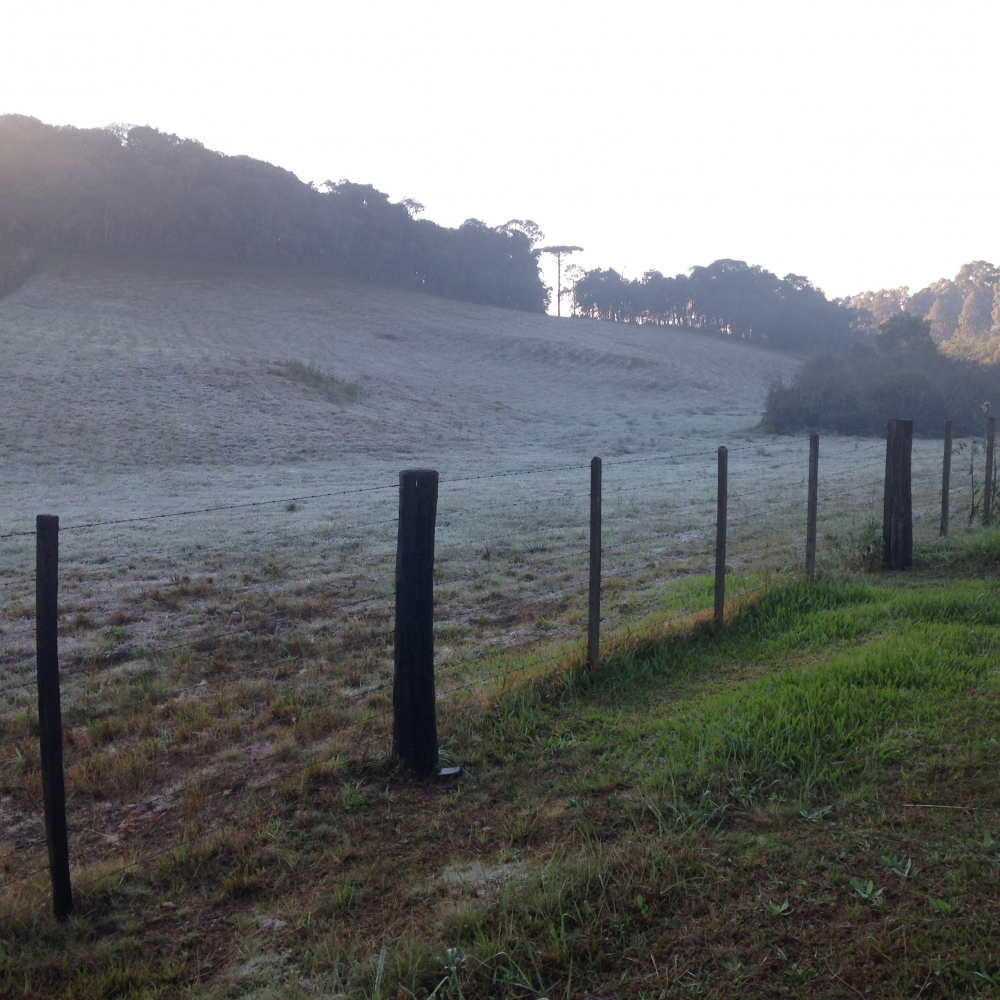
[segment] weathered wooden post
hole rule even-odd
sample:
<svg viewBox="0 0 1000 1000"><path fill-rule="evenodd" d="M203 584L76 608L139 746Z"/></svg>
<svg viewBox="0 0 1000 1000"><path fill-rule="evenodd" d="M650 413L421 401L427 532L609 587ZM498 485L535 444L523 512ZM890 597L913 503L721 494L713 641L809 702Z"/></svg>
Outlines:
<svg viewBox="0 0 1000 1000"><path fill-rule="evenodd" d="M434 674L433 580L436 510L439 476L434 470L407 470L399 474L399 511L396 565L395 640L393 697L393 753L418 775L425 776L433 772L438 762L438 744L436 726L436 698Z"/></svg>
<svg viewBox="0 0 1000 1000"><path fill-rule="evenodd" d="M588 666L591 672L596 671L599 663L600 653L601 579L602 535L602 459L594 456L591 463L590 512L589 606L588 611Z"/></svg>
<svg viewBox="0 0 1000 1000"><path fill-rule="evenodd" d="M912 420L893 419L888 420L883 515L883 566L892 569L904 569L912 565L912 496L911 492Z"/></svg>
<svg viewBox="0 0 1000 1000"><path fill-rule="evenodd" d="M808 483L806 553L806 571L809 582L813 582L815 575L815 563L817 543L818 478L819 434L810 434Z"/></svg>
<svg viewBox="0 0 1000 1000"><path fill-rule="evenodd" d="M948 533L950 494L950 481L953 441L953 421L947 421L945 425L944 438L944 449L942 475L941 520L940 535L945 538Z"/></svg>
<svg viewBox="0 0 1000 1000"><path fill-rule="evenodd" d="M721 630L724 622L726 560L726 539L728 492L728 449L721 445L718 450L717 515L715 581L714 604L714 622L716 630Z"/></svg>
<svg viewBox="0 0 1000 1000"><path fill-rule="evenodd" d="M74 909L70 876L64 777L58 652L58 558L59 520L57 516L39 515L36 519L36 647L40 757L46 839L52 888L53 910L57 921L64 921Z"/></svg>
<svg viewBox="0 0 1000 1000"><path fill-rule="evenodd" d="M982 522L984 527L989 527L991 523L991 518L995 468L994 461L996 419L992 416L987 419L985 471L985 478L983 490L983 518Z"/></svg>

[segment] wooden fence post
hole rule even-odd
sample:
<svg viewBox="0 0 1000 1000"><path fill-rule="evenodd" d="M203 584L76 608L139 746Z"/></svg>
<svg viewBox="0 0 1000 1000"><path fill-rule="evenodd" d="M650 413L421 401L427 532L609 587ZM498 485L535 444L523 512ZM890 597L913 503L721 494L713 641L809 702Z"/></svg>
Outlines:
<svg viewBox="0 0 1000 1000"><path fill-rule="evenodd" d="M721 445L718 450L717 517L714 610L714 622L716 630L722 630L724 621L726 558L726 538L728 491L728 449Z"/></svg>
<svg viewBox="0 0 1000 1000"><path fill-rule="evenodd" d="M593 457L591 465L590 509L589 607L588 612L588 650L587 655L588 665L591 672L596 671L599 663L600 652L601 579L602 537L602 461L600 457Z"/></svg>
<svg viewBox="0 0 1000 1000"><path fill-rule="evenodd" d="M911 489L912 421L892 418L888 422L883 514L883 564L887 569L904 569L912 565L912 498Z"/></svg>
<svg viewBox="0 0 1000 1000"><path fill-rule="evenodd" d="M57 921L64 921L74 909L70 876L64 778L58 650L58 560L59 520L57 516L39 515L36 519L36 646L40 756L46 838L52 887L53 911Z"/></svg>
<svg viewBox="0 0 1000 1000"><path fill-rule="evenodd" d="M810 434L810 440L808 482L806 552L806 571L809 582L813 582L815 575L815 564L817 541L818 478L819 434Z"/></svg>
<svg viewBox="0 0 1000 1000"><path fill-rule="evenodd" d="M985 476L983 498L983 517L982 522L984 527L989 527L991 523L991 513L993 493L993 485L995 467L994 462L995 434L996 419L992 416L987 419L986 445Z"/></svg>
<svg viewBox="0 0 1000 1000"><path fill-rule="evenodd" d="M393 696L393 751L407 767L422 777L431 774L437 766L436 696L434 675L433 578L438 472L431 470L405 470L399 476L399 511L396 564L395 637Z"/></svg>
<svg viewBox="0 0 1000 1000"><path fill-rule="evenodd" d="M953 421L947 421L945 425L944 438L944 451L942 473L941 519L940 532L941 537L946 537L948 533L950 495L950 481L953 439Z"/></svg>

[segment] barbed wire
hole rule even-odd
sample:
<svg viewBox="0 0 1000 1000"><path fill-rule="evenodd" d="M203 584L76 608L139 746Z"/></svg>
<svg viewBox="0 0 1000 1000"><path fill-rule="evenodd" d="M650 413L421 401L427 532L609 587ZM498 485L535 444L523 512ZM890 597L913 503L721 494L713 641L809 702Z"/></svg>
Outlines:
<svg viewBox="0 0 1000 1000"><path fill-rule="evenodd" d="M99 520L72 525L60 525L60 531L68 532L92 528L241 509L245 509L389 490L398 488L398 483L384 484L275 498L271 499L210 506L121 518ZM484 481L519 476L530 476L558 472L587 470L588 464L582 462L531 469L509 469L494 473L438 480L446 488L452 484ZM669 452L626 459L607 459L602 463L605 468L657 462L675 462L680 459L705 455L710 458L713 449L700 449L683 452ZM763 446L750 442L728 447L728 455L739 455ZM34 536L35 531L27 531L0 533L0 539Z"/></svg>
<svg viewBox="0 0 1000 1000"><path fill-rule="evenodd" d="M89 522L73 525L60 525L60 532L66 532L106 526L188 516L227 510L243 509L280 504L303 502L309 500L399 488L397 483L384 485L365 487L314 494L222 505L146 515ZM34 530L1 534L0 539L36 535Z"/></svg>
<svg viewBox="0 0 1000 1000"><path fill-rule="evenodd" d="M258 621L249 625L167 646L145 650L148 655L156 656L173 649L215 641L228 636L241 634L259 629L264 622ZM801 502L780 497L769 500L748 499L744 496L737 495L731 498L732 507L737 508L741 503L752 502L757 509L792 508ZM870 494L878 489L880 483L873 481L867 484L860 484L838 492L821 494L820 503L860 494ZM628 541L606 543L605 548L646 544L650 545L690 529L678 528L672 531L650 535L647 527L644 538ZM529 528L529 533L542 534L546 532L560 533L585 532L588 526L577 523L565 525L534 525ZM542 562L550 566L575 556L571 554L566 556L535 560L529 558L542 553L529 552L520 554L519 561ZM387 599L392 594L386 593L352 600L347 604L355 606ZM371 522L363 522L345 526L348 531L381 524L395 523L396 518ZM9 694L30 686L34 680L30 677L20 684L3 686L0 691ZM730 517L730 524L735 527L744 524L744 519ZM821 510L821 517L825 520L838 515ZM929 491L924 495L927 500L936 499L936 492ZM268 619L282 616L282 611L270 613ZM326 611L333 613L346 605L335 606ZM463 543L457 540L446 544L459 545ZM19 667L28 666L28 662L22 661ZM567 494L562 494L550 500L560 499ZM517 504L530 502L518 500ZM629 530L623 526L618 530Z"/></svg>

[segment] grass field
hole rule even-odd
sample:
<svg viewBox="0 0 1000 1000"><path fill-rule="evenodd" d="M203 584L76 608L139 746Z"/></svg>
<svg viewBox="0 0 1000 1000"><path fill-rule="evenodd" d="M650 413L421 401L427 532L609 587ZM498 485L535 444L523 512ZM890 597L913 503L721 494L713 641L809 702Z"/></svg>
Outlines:
<svg viewBox="0 0 1000 1000"><path fill-rule="evenodd" d="M50 264L0 306L2 457L0 708L0 989L26 996L457 996L866 995L988 995L996 975L991 765L996 539L963 528L968 486L955 462L952 543L936 541L940 442L916 441L914 463L920 571L907 577L870 576L885 450L882 441L822 439L820 586L800 585L807 441L766 437L753 429L770 379L794 372L796 359L687 332L525 316L372 288L267 275L112 270L73 261ZM434 621L443 760L464 767L456 786L412 783L388 760L396 472L425 464L441 470ZM48 920L32 679L33 523L35 512L61 514L61 649L73 874L81 912L63 929ZM594 681L579 675L585 615L589 457L604 456L605 664ZM731 629L720 639L703 630L714 530L715 448L730 445Z"/></svg>
<svg viewBox="0 0 1000 1000"><path fill-rule="evenodd" d="M507 662L486 689L442 704L444 750L465 769L455 786L406 780L385 756L317 753L302 765L289 746L270 761L227 759L228 773L210 775L160 816L181 812L183 834L145 839L142 864L121 871L128 854L75 870L80 914L59 928L45 914L44 878L8 889L3 907L3 989L27 996L430 996L686 996L773 995L990 996L1000 967L996 938L998 870L996 582L1000 537L979 535L962 543L925 548L917 572L904 577L846 577L815 586L780 583L736 613L724 637L714 638L695 617L666 630L655 621L615 641L596 680L573 671L573 653L533 678L531 661ZM128 761L72 780L100 782L94 805L122 816L122 840L159 806L119 810L115 792L153 786L170 764L170 735L194 754L199 735L226 747L216 719L250 721L237 704L156 704L153 684L140 705L115 717L147 729ZM322 687L296 674L271 703L272 717L291 728L316 726ZM664 607L704 608L710 598L708 579L693 577L665 597ZM212 830L229 799L226 825ZM142 776L133 766L146 753Z"/></svg>

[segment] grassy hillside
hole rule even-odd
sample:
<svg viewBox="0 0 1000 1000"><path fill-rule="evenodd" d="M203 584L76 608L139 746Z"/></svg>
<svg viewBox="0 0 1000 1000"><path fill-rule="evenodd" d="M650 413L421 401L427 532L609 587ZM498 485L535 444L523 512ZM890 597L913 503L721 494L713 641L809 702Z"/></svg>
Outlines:
<svg viewBox="0 0 1000 1000"><path fill-rule="evenodd" d="M400 468L431 465L442 472L438 553L440 663L458 663L479 651L578 634L578 591L585 578L588 464L594 453L605 458L605 567L609 587L622 595L606 609L611 621L627 621L655 601L665 580L705 569L713 544L714 452L723 440L731 448L731 562L741 572L779 569L800 558L800 500L806 459L805 440L766 438L753 430L771 378L797 368L793 357L675 329L554 319L340 281L308 280L252 271L121 270L69 259L47 265L0 305L0 456L4 470L0 533L30 531L37 512L62 516L63 611L85 624L65 637L66 655L89 658L108 645L153 650L217 632L223 619L262 628L301 604L304 592L333 609L364 598L370 649L338 640L355 606L299 621L313 643L322 628L323 642L374 684L389 669L395 486ZM862 530L877 502L881 444L831 438L823 443L824 531L837 540ZM0 673L19 673L30 660L33 574L31 538L19 535L0 544L6 606ZM930 526L938 451L927 443L915 455L924 525ZM126 519L218 507L202 515L134 522Z"/></svg>
<svg viewBox="0 0 1000 1000"><path fill-rule="evenodd" d="M394 470L400 461L500 462L662 448L674 440L752 425L759 417L769 380L792 373L798 365L789 356L723 343L708 343L693 333L526 315L343 281L286 277L267 272L127 270L72 261L45 267L16 293L0 301L0 399L4 465L77 474L100 464L102 472L193 467L280 466L309 460L358 466L358 456ZM288 362L306 364L359 389L337 398L289 370Z"/></svg>

